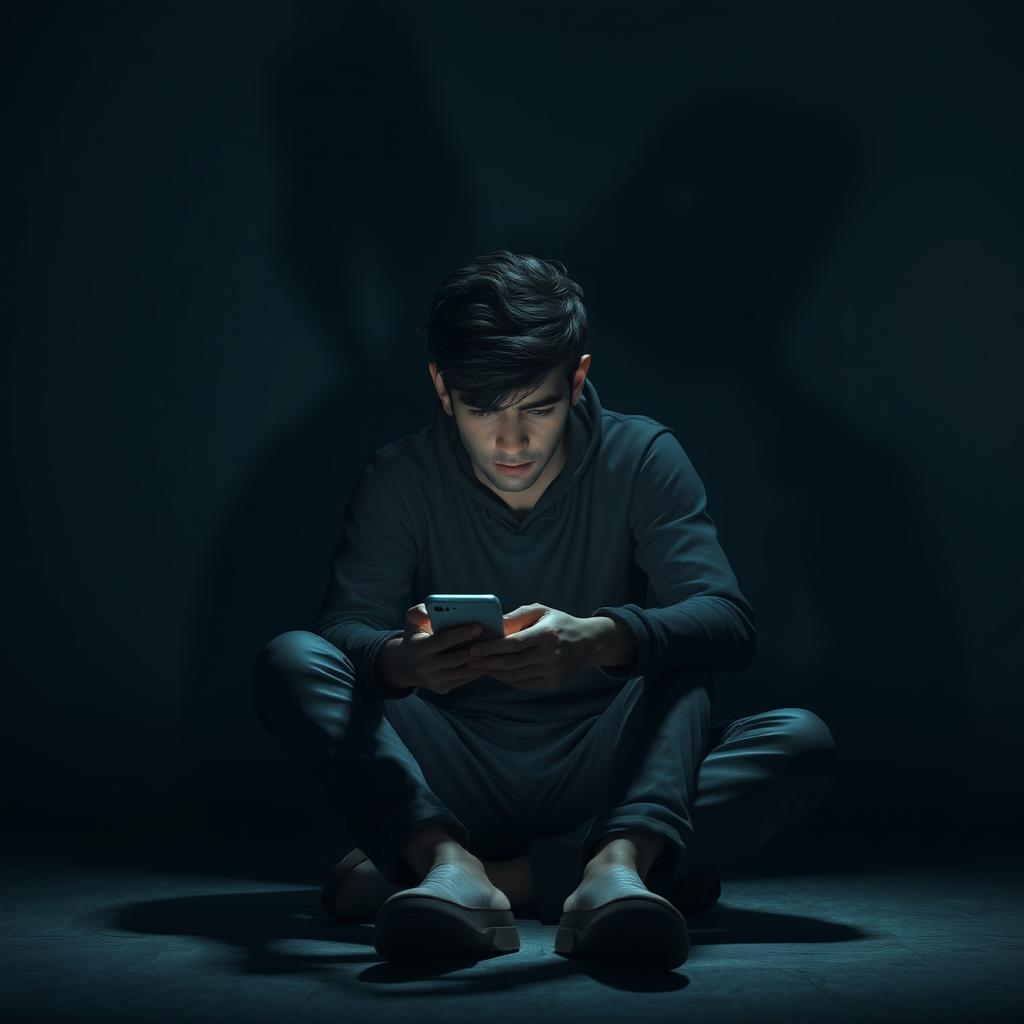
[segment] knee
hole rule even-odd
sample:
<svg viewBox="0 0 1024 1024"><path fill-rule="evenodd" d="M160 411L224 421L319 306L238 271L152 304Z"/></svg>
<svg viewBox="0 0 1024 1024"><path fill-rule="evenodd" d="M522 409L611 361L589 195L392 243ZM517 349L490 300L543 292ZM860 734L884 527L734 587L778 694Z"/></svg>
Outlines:
<svg viewBox="0 0 1024 1024"><path fill-rule="evenodd" d="M792 767L800 774L829 775L832 771L836 755L836 745L831 731L822 718L808 709L797 707L781 709L787 718L785 734Z"/></svg>
<svg viewBox="0 0 1024 1024"><path fill-rule="evenodd" d="M290 630L276 636L261 649L256 658L253 668L253 676L270 676L285 677L308 668L312 661L323 656L325 646L339 653L331 644L319 635L307 630Z"/></svg>
<svg viewBox="0 0 1024 1024"><path fill-rule="evenodd" d="M283 698L295 697L304 680L314 675L310 670L323 665L325 660L348 659L343 653L322 637L308 630L292 630L277 635L260 650L253 664L251 676L251 693L257 717L267 731L274 733L273 722L276 717L275 709Z"/></svg>

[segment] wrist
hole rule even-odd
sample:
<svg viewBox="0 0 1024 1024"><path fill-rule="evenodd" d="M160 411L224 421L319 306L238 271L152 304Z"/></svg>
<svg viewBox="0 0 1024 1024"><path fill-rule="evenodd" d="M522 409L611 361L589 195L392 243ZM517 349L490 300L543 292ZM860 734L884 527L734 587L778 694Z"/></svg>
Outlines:
<svg viewBox="0 0 1024 1024"><path fill-rule="evenodd" d="M374 665L377 684L385 689L400 690L412 689L417 685L403 669L400 657L400 647L404 641L404 637L392 637L379 649Z"/></svg>
<svg viewBox="0 0 1024 1024"><path fill-rule="evenodd" d="M636 641L631 630L619 619L603 615L598 615L587 620L592 626L591 653L590 664L597 667L623 667L633 662L636 650Z"/></svg>

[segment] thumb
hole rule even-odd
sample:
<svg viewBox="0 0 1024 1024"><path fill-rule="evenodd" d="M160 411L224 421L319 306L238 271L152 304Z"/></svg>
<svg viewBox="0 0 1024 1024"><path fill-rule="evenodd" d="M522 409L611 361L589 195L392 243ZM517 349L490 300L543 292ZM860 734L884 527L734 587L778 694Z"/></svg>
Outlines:
<svg viewBox="0 0 1024 1024"><path fill-rule="evenodd" d="M514 627L512 631L515 632L529 624L531 620L535 620L545 613L546 607L535 603L521 606L503 616L506 625Z"/></svg>
<svg viewBox="0 0 1024 1024"><path fill-rule="evenodd" d="M407 609L406 616L406 621L408 625L419 628L425 628L426 631L430 632L429 619L425 603L420 603Z"/></svg>
<svg viewBox="0 0 1024 1024"><path fill-rule="evenodd" d="M503 618L520 618L525 617L538 616L547 610L545 606L535 603L520 606L511 612L507 613Z"/></svg>

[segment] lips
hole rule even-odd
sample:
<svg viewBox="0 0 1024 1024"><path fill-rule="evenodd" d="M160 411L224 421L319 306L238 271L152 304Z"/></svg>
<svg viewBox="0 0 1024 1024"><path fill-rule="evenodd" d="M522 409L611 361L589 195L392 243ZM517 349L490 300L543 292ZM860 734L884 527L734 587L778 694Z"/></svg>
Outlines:
<svg viewBox="0 0 1024 1024"><path fill-rule="evenodd" d="M526 470L532 466L532 462L521 463L509 465L500 463L495 463L495 468L500 472L507 476L521 477L526 475Z"/></svg>

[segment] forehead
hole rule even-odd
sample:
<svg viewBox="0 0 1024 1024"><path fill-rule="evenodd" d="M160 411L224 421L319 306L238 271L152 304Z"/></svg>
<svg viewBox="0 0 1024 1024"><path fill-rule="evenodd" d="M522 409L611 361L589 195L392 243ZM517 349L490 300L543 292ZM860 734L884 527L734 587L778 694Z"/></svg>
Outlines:
<svg viewBox="0 0 1024 1024"><path fill-rule="evenodd" d="M504 401L506 405L527 407L533 405L540 405L560 400L566 397L565 377L561 370L555 368L543 381L539 386L530 391L507 397ZM463 401L462 396L456 392L459 402Z"/></svg>

